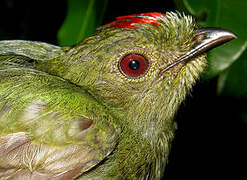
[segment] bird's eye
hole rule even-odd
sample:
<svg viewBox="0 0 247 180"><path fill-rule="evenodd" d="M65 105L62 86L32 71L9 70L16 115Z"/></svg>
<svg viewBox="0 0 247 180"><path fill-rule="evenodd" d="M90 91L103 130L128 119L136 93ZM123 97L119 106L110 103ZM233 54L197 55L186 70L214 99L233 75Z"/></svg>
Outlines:
<svg viewBox="0 0 247 180"><path fill-rule="evenodd" d="M121 60L119 64L119 68L122 73L126 76L132 78L137 78L143 75L144 75L148 68L149 64L147 58L140 54L136 53L132 53L125 55Z"/></svg>

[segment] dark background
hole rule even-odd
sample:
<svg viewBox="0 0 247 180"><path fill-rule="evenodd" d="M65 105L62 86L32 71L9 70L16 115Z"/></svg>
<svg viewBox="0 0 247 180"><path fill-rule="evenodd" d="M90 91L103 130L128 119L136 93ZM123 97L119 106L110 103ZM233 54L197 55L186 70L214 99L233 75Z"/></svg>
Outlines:
<svg viewBox="0 0 247 180"><path fill-rule="evenodd" d="M169 162L166 169L164 179L168 180L182 178L187 179L218 178L223 178L230 177L234 179L245 179L246 175L244 171L246 160L246 150L245 146L247 135L247 123L241 120L240 113L246 111L246 100L220 96L216 96L216 91L217 77L209 81L200 81L194 88L191 94L181 106L177 114L176 119L178 123L178 128L171 151ZM19 0L0 0L0 40L13 39L19 39L41 41L57 44L56 34L62 24L66 15L66 0L35 1ZM154 11L163 12L175 10L175 6L172 0L165 0L156 2L144 1L143 2L110 0L106 12L104 19L104 23L112 21L116 16ZM154 6L163 8L144 8L138 7L138 5L146 7Z"/></svg>

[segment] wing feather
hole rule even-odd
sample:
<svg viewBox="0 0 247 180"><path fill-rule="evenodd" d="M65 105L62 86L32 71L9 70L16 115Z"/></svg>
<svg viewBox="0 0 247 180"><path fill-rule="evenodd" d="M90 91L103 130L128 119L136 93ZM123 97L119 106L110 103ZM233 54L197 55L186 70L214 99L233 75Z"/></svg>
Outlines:
<svg viewBox="0 0 247 180"><path fill-rule="evenodd" d="M4 179L12 178L15 179L24 179L28 178L33 179L72 179L89 170L100 162L110 154L115 148L118 131L114 117L109 113L107 109L88 94L85 90L62 79L34 69L30 65L18 62L23 62L23 58L32 58L32 55L26 56L18 52L25 50L14 50L18 54L0 55L0 176ZM0 54L3 52L11 52L6 50L0 50ZM2 48L3 41L0 46Z"/></svg>

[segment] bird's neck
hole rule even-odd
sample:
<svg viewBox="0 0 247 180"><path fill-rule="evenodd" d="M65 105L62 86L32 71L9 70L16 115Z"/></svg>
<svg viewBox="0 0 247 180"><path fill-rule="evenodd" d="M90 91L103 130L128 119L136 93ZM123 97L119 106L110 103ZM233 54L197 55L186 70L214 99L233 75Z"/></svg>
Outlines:
<svg viewBox="0 0 247 180"><path fill-rule="evenodd" d="M140 107L142 105L135 105L136 108L142 108L143 113L135 113L137 109L131 109L124 111L127 113L122 113L122 118L128 119L128 124L125 120L120 121L127 124L122 124L122 132L119 138L120 140L118 145L112 156L114 166L110 165L111 169L109 169L110 175L116 169L123 171L121 174L127 174L130 176L125 179L134 179L133 177L140 179L147 179L147 177L152 177L149 179L159 179L162 177L168 157L176 126L173 119L173 115L169 117L167 113L163 113L155 107L152 107L148 105ZM139 172L139 174L135 176L135 172ZM167 111L164 108L163 111Z"/></svg>
<svg viewBox="0 0 247 180"><path fill-rule="evenodd" d="M164 172L165 167L168 157L171 141L173 137L173 133L168 135L169 134L161 134L159 138L154 142L147 139L140 138L140 136L136 134L132 133L126 129L123 133L120 141L117 147L105 164L106 172L107 170L106 177L116 177L116 179L161 179ZM118 177L120 173L122 177Z"/></svg>

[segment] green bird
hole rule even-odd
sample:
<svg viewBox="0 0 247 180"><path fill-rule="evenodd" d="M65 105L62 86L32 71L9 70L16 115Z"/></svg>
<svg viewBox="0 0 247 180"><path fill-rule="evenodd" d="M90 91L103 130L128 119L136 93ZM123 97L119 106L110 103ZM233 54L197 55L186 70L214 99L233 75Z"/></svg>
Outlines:
<svg viewBox="0 0 247 180"><path fill-rule="evenodd" d="M183 14L170 12L163 14L153 12L119 17L114 21L97 29L95 34L72 47L60 47L44 43L18 40L8 41L0 41L0 179L87 179L160 179L164 171L176 127L174 116L178 108L207 65L206 52L215 47L236 38L233 33L222 29L210 28L200 29L192 17Z"/></svg>

